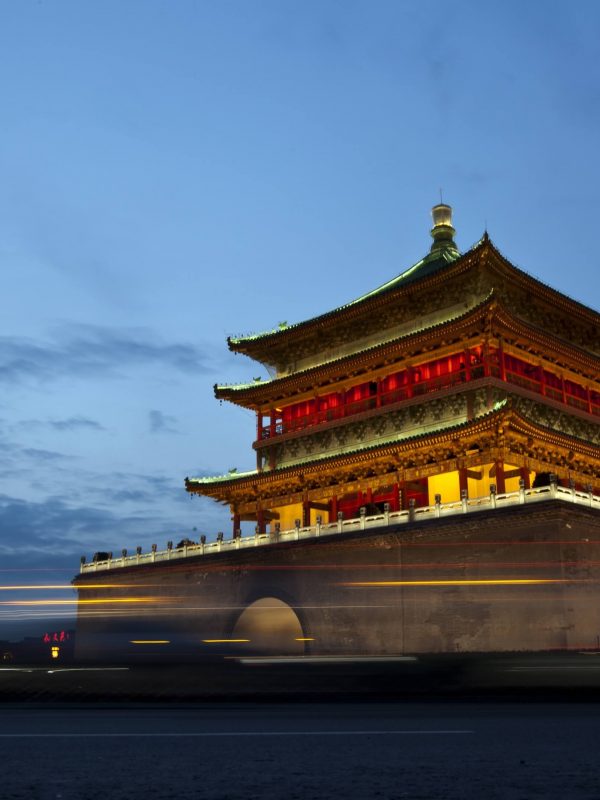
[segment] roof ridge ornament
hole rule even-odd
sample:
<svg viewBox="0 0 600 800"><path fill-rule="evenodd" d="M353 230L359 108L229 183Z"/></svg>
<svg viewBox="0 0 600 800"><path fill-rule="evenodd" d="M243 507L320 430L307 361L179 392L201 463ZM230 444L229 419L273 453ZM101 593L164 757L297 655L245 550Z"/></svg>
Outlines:
<svg viewBox="0 0 600 800"><path fill-rule="evenodd" d="M433 239L433 243L430 252L437 255L445 251L449 251L459 255L458 249L454 241L454 237L456 232L452 224L452 206L441 202L432 208L431 212L434 224L430 232Z"/></svg>

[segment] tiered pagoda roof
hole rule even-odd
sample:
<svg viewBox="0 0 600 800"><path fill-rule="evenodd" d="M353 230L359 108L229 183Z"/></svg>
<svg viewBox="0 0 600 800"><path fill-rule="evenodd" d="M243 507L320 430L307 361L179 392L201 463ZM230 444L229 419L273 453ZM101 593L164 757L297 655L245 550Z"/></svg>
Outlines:
<svg viewBox="0 0 600 800"><path fill-rule="evenodd" d="M455 250L443 253L430 262L425 258L389 282L353 301L316 317L291 325L246 337L228 338L228 345L232 351L243 354L280 372L286 372L286 359L290 345L303 341L308 349L311 345L317 351L326 337L339 327L356 324L366 318L378 318L385 323L385 312L395 304L410 296L418 286L419 293L439 291L448 287L467 273L471 273L474 279L483 269L489 274L487 295L492 289L500 297L506 295L506 288L510 287L534 299L537 305L544 305L568 315L588 326L594 326L595 330L590 330L591 338L585 340L586 348L600 354L600 315L592 309L553 288L514 265L503 256L486 233L477 244L460 256ZM572 340L567 329L562 329L562 338L569 344ZM443 323L453 318L451 311L447 316L442 315L438 322ZM230 387L217 386L219 394ZM383 342L387 328L381 327ZM419 325L419 315L415 313L415 324Z"/></svg>
<svg viewBox="0 0 600 800"><path fill-rule="evenodd" d="M269 379L231 386L215 385L215 397L255 410L259 417L259 440L253 445L259 454L289 447L282 461L266 461L256 470L216 477L186 479L186 489L235 505L267 497L275 484L278 496L372 475L384 475L402 470L408 475L415 463L426 476L428 463L476 464L479 451L513 464L531 464L535 472L553 467L581 482L596 482L600 476L600 314L551 287L510 263L486 235L462 256L454 243L449 206L434 207L433 247L425 258L383 285L353 301L311 319L260 334L228 339L229 348L267 366L276 375ZM372 406L320 420L312 429L277 427L276 417L285 407L331 393L343 393L362 381L375 382L436 357L455 355L478 343L478 357L484 359L490 341L516 358L521 357L534 368L559 377L563 387L562 406L558 391L541 390L542 397L536 396L525 376L507 384L502 368L468 372L468 385L464 373L453 382L435 386L433 394L408 395L386 407ZM400 406L412 419L393 425L382 424L376 439L362 436L359 425L390 418ZM321 445L317 431L335 432L354 425L348 445L340 435L336 443ZM451 408L454 396L465 399L465 410L441 414L432 405L442 395ZM588 399L568 403L564 381L573 381ZM428 409L429 421L418 427L417 407ZM260 435L261 414L269 415L271 428ZM295 440L308 442L301 452L287 446Z"/></svg>

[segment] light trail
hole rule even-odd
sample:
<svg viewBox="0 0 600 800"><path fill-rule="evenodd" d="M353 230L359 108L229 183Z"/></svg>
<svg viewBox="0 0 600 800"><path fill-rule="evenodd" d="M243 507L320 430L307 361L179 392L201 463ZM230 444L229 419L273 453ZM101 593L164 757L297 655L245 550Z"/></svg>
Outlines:
<svg viewBox="0 0 600 800"><path fill-rule="evenodd" d="M382 588L405 587L441 587L464 586L506 586L562 584L567 583L587 583L592 582L587 579L478 579L453 580L444 580L386 581L370 581L340 582L335 585L349 587L367 587Z"/></svg>
<svg viewBox="0 0 600 800"><path fill-rule="evenodd" d="M127 588L139 588L140 584L89 584L80 586L76 586L69 584L48 584L46 585L0 585L0 591L31 591L54 590L68 590L75 591L79 590ZM141 585L145 587L151 585L143 584Z"/></svg>
<svg viewBox="0 0 600 800"><path fill-rule="evenodd" d="M0 739L89 738L238 738L272 737L304 737L308 736L323 737L380 736L403 735L413 736L434 735L464 735L473 734L474 730L466 729L410 729L370 730L328 730L266 731L262 730L252 731L217 731L195 732L95 732L5 733L0 733Z"/></svg>
<svg viewBox="0 0 600 800"><path fill-rule="evenodd" d="M138 645L156 645L169 644L171 640L130 640L130 643Z"/></svg>
<svg viewBox="0 0 600 800"><path fill-rule="evenodd" d="M5 607L30 607L39 606L90 605L97 604L101 605L108 604L130 604L160 602L162 598L152 597L128 597L124 598L84 599L55 599L33 600L20 600L0 601L0 606Z"/></svg>
<svg viewBox="0 0 600 800"><path fill-rule="evenodd" d="M241 638L239 639L203 639L202 642L207 644L228 643L248 643L251 641L248 639Z"/></svg>

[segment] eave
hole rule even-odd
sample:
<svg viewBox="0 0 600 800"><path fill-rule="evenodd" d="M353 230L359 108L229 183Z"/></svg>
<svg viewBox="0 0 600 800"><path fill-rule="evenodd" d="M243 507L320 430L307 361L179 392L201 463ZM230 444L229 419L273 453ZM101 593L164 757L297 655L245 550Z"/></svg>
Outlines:
<svg viewBox="0 0 600 800"><path fill-rule="evenodd" d="M418 285L421 290L434 290L472 267L483 259L505 279L509 279L522 288L545 300L555 307L597 326L600 322L600 314L579 302L556 290L512 264L502 254L486 235L475 246L461 256L433 272L425 274L417 272L413 279L401 281L403 275L411 272L412 268L376 290L355 301L305 321L277 330L254 336L227 339L231 351L242 353L262 363L272 365L277 364L281 353L293 342L297 342L319 330L323 333L341 323L349 323L367 313L375 314L386 304L411 291Z"/></svg>
<svg viewBox="0 0 600 800"><path fill-rule="evenodd" d="M185 485L188 492L211 497L223 503L229 502L232 496L246 492L258 493L295 480L299 486L305 486L311 480L364 463L367 457L371 463L387 458L400 466L403 456L421 452L444 445L456 450L456 444L492 432L499 440L513 434L524 441L537 441L570 453L573 459L578 456L596 464L594 476L600 475L600 448L572 436L533 423L511 408L506 402L497 408L474 420L446 427L435 431L387 441L346 452L309 460L289 466L261 472L255 471L240 474L210 478L186 478Z"/></svg>
<svg viewBox="0 0 600 800"><path fill-rule="evenodd" d="M281 328L254 335L238 337L228 337L227 342L230 350L246 355L253 359L266 364L274 363L269 357L274 348L285 348L288 343L302 338L316 329L326 329L342 320L351 321L366 313L374 312L391 297L406 288L412 288L417 282L427 285L428 281L434 281L442 274L453 273L456 265L464 265L485 244L483 238L475 247L458 257L447 261L441 261L437 270L424 272L415 270L425 259L376 289L346 304L309 319Z"/></svg>
<svg viewBox="0 0 600 800"><path fill-rule="evenodd" d="M215 396L243 407L255 409L278 402L288 397L316 389L343 379L349 374L362 372L382 361L399 360L399 348L402 347L402 359L406 356L407 348L427 345L440 338L442 331L445 339L457 338L464 335L468 328L484 321L491 336L507 334L524 338L544 354L547 361L557 361L557 358L548 358L548 354L555 354L573 369L585 375L590 380L595 380L600 372L600 359L577 347L524 321L510 312L496 297L493 290L481 303L462 314L431 326L393 339L356 353L276 379L235 386L215 386Z"/></svg>

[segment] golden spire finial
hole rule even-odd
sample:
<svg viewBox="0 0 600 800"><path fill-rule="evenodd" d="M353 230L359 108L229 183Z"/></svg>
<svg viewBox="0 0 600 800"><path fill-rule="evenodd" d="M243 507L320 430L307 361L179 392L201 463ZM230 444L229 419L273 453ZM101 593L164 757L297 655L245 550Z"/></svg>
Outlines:
<svg viewBox="0 0 600 800"><path fill-rule="evenodd" d="M431 235L434 241L431 247L431 253L446 249L458 251L454 240L454 236L456 232L452 224L452 207L441 202L432 208L433 226L431 230Z"/></svg>

